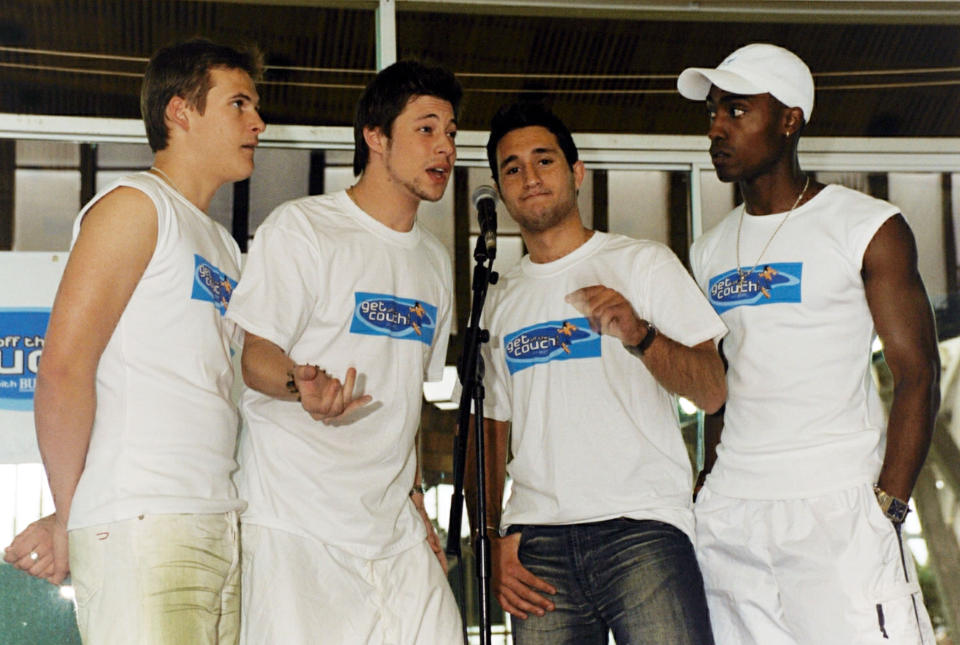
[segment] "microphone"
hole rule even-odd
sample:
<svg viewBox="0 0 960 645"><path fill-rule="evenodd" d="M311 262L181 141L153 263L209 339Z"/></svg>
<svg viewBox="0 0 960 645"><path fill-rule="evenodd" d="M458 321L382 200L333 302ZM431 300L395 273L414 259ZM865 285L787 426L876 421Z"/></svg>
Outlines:
<svg viewBox="0 0 960 645"><path fill-rule="evenodd" d="M471 199L478 213L478 218L480 233L483 238L489 260L494 259L496 254L496 236L497 222L496 205L498 197L497 191L489 185L482 185L473 192Z"/></svg>

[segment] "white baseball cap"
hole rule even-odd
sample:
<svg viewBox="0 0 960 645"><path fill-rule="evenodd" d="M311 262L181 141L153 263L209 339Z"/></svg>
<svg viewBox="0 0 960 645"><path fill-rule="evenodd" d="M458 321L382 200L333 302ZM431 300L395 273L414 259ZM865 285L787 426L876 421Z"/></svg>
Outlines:
<svg viewBox="0 0 960 645"><path fill-rule="evenodd" d="M708 68L688 68L681 73L677 80L677 87L681 95L692 100L705 100L712 85L731 93L746 95L769 93L788 107L802 108L805 121L809 123L814 103L814 82L809 68L798 56L786 49L772 44L754 43L738 49L726 57L724 61L714 69Z"/></svg>

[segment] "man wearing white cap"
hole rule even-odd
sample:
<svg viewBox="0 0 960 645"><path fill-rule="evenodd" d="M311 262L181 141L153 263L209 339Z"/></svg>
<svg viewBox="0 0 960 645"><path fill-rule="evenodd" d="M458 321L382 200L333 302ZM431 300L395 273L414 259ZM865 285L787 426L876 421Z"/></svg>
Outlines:
<svg viewBox="0 0 960 645"><path fill-rule="evenodd" d="M716 430L696 506L698 549L717 643L726 644L934 643L932 629L922 601L912 560L899 532L910 494L926 455L939 402L939 361L932 313L918 270L914 237L897 207L838 185L822 185L800 169L797 152L798 137L813 112L814 84L808 67L790 51L768 44L751 44L732 53L715 69L689 68L680 75L677 88L685 98L707 101L711 158L721 181L737 181L745 202L694 243L690 260L698 282L730 330L721 347L728 364L728 399L724 410L709 421ZM887 421L870 370L872 342L878 333L896 384Z"/></svg>

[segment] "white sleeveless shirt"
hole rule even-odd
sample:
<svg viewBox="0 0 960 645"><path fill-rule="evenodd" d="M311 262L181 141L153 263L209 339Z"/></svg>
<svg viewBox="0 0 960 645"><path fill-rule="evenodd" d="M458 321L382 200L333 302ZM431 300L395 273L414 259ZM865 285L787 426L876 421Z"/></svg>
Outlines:
<svg viewBox="0 0 960 645"><path fill-rule="evenodd" d="M765 248L757 266L740 266L747 275L741 287L736 264L737 231L743 208L742 204L692 246L691 264L698 282L730 331L722 345L729 363L727 403L718 459L707 481L712 489L727 496L745 498L774 499L810 497L876 480L881 463L886 431L885 414L871 373L871 347L876 334L860 273L865 252L880 226L899 211L896 206L838 185L830 185L797 209ZM740 262L754 262L785 215L754 216L743 214Z"/></svg>
<svg viewBox="0 0 960 645"><path fill-rule="evenodd" d="M216 513L243 509L229 475L237 468L234 456L239 417L229 395L235 374L231 362L231 342L239 346L241 332L223 315L239 275L240 251L226 230L156 176L145 172L119 179L96 195L77 216L73 236L75 242L85 213L106 194L121 186L132 187L149 196L156 208L158 229L155 250L99 361L96 378L97 405L86 464L73 499L68 529L76 529L135 517L141 514Z"/></svg>

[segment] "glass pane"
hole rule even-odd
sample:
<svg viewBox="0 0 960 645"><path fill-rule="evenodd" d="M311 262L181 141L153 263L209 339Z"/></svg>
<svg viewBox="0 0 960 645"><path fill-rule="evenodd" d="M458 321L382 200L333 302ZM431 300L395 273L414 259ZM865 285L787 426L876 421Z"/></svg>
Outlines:
<svg viewBox="0 0 960 645"><path fill-rule="evenodd" d="M20 170L15 171L14 236L13 251L67 251L70 245L73 221L79 210L80 172L75 170Z"/></svg>
<svg viewBox="0 0 960 645"><path fill-rule="evenodd" d="M828 184L832 183L841 185L851 189L856 190L865 194L870 194L869 179L869 173L863 172L819 172L813 173L816 180L824 184Z"/></svg>
<svg viewBox="0 0 960 645"><path fill-rule="evenodd" d="M947 291L945 259L944 254L943 215L941 175L937 173L889 173L888 178L889 201L898 206L911 227L917 243L919 269L929 296L935 302L946 295Z"/></svg>
<svg viewBox="0 0 960 645"><path fill-rule="evenodd" d="M79 145L71 142L24 140L17 140L16 145L16 162L18 166L63 168L68 167L79 168Z"/></svg>
<svg viewBox="0 0 960 645"><path fill-rule="evenodd" d="M233 199L234 183L226 183L215 194L211 201L208 211L210 217L225 227L228 231L232 230L233 208Z"/></svg>
<svg viewBox="0 0 960 645"><path fill-rule="evenodd" d="M354 152L351 148L350 150L325 150L326 163L328 167L339 166L346 166L352 169Z"/></svg>
<svg viewBox="0 0 960 645"><path fill-rule="evenodd" d="M701 193L702 232L710 231L734 206L734 184L721 182L713 170L705 170L700 173Z"/></svg>
<svg viewBox="0 0 960 645"><path fill-rule="evenodd" d="M104 170L98 171L96 175L95 190L99 193L113 182L122 177L132 174L131 170L126 169L124 170Z"/></svg>
<svg viewBox="0 0 960 645"><path fill-rule="evenodd" d="M419 224L436 236L446 249L452 264L454 255L454 199L453 181L451 180L441 200L434 202L422 201L419 207L417 217Z"/></svg>
<svg viewBox="0 0 960 645"><path fill-rule="evenodd" d="M256 151L255 162L255 170L250 181L249 230L253 233L274 208L289 200L305 196L309 189L310 150L273 148L261 148Z"/></svg>
<svg viewBox="0 0 960 645"><path fill-rule="evenodd" d="M608 217L609 231L635 238L652 240L669 245L669 213L668 209L670 180L669 172L661 171L633 171L608 171Z"/></svg>
<svg viewBox="0 0 960 645"><path fill-rule="evenodd" d="M117 168L141 170L149 168L153 162L153 154L147 144L117 143L102 143L97 145L97 164L99 168Z"/></svg>
<svg viewBox="0 0 960 645"><path fill-rule="evenodd" d="M355 183L357 178L353 176L352 166L335 166L329 165L330 160L328 156L328 164L325 170L324 177L324 182L325 190L328 194L347 189Z"/></svg>

